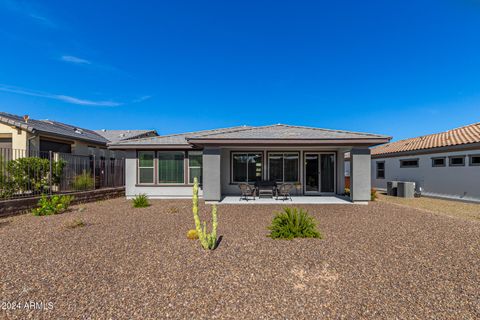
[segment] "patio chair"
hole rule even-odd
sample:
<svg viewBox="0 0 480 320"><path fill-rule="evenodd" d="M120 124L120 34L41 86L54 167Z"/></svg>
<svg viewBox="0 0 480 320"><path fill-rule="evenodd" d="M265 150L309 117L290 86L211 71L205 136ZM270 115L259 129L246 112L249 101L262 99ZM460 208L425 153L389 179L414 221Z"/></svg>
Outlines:
<svg viewBox="0 0 480 320"><path fill-rule="evenodd" d="M244 200L248 201L249 200L248 197L253 197L253 200L255 200L256 192L256 188L253 186L247 183L241 183L238 185L241 191L241 195L240 200Z"/></svg>
<svg viewBox="0 0 480 320"><path fill-rule="evenodd" d="M281 199L282 198L281 200L292 200L290 193L291 191L294 187L294 185L290 183L283 183L277 188L276 193L276 200L278 200L280 195Z"/></svg>

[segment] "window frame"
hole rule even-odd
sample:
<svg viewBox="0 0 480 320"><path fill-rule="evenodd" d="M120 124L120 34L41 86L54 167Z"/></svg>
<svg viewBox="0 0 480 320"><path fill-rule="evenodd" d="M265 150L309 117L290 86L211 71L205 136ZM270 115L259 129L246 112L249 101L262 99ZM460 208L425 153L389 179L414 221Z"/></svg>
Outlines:
<svg viewBox="0 0 480 320"><path fill-rule="evenodd" d="M193 168L200 168L202 173L202 178L200 182L199 180L199 185L202 185L203 183L203 151L199 150L200 151L188 151L187 156L187 164L186 166L188 171L187 174L187 179L188 185L193 185L193 180L191 183L190 178L191 178L190 173L190 169ZM190 156L191 154L196 155L201 155L202 157L202 166L198 167L198 166L191 167L190 164Z"/></svg>
<svg viewBox="0 0 480 320"><path fill-rule="evenodd" d="M385 179L386 174L385 161L376 161L376 179ZM380 177L379 174L379 170L378 166L380 163L383 164L383 169L380 170L383 170L383 177Z"/></svg>
<svg viewBox="0 0 480 320"><path fill-rule="evenodd" d="M265 160L264 152L262 151L257 151L254 150L250 151L231 151L230 156L230 184L236 184L245 183L252 184L256 182L254 181L248 181L248 161L247 164L247 168L246 177L247 181L234 181L233 178L233 161L234 155L239 154L247 155L247 157L251 154L256 154L261 156L261 180L263 180L265 167L265 163L264 158Z"/></svg>
<svg viewBox="0 0 480 320"><path fill-rule="evenodd" d="M185 164L186 156L186 152L181 150L159 150L161 151L156 151L156 162L155 160L156 166L156 185L163 186L173 185L171 186L179 185L187 185L186 180ZM183 155L183 165L182 163L183 171L183 182L178 182L174 183L170 182L160 182L159 175L159 162L160 160L158 156L161 153L182 153Z"/></svg>
<svg viewBox="0 0 480 320"><path fill-rule="evenodd" d="M156 161L157 157L156 156L156 152L152 150L138 150L137 153L137 184L140 185L155 185L156 183L156 171L157 173L156 166ZM142 168L152 168L153 170L153 182L149 183L144 182L140 182L140 169ZM140 156L139 158L140 153L153 153L153 167L140 167Z"/></svg>
<svg viewBox="0 0 480 320"><path fill-rule="evenodd" d="M449 156L449 167L462 167L466 166L466 160L465 162L466 156L467 155L456 155L454 156ZM463 162L462 164L452 164L452 159L454 159L455 158L460 158L464 161Z"/></svg>
<svg viewBox="0 0 480 320"><path fill-rule="evenodd" d="M473 163L473 158L478 158L476 157L480 158L480 154L472 154L470 155L469 156L469 166L480 166L480 163Z"/></svg>
<svg viewBox="0 0 480 320"><path fill-rule="evenodd" d="M447 161L446 162L446 158L445 156L443 157L433 157L431 158L432 164L431 162L432 167L446 167ZM435 160L443 160L443 165L437 165L435 164Z"/></svg>
<svg viewBox="0 0 480 320"><path fill-rule="evenodd" d="M408 158L404 159L400 159L400 168L418 168L419 166L419 158ZM405 165L402 163L406 161L415 161L418 163L415 165Z"/></svg>
<svg viewBox="0 0 480 320"><path fill-rule="evenodd" d="M281 154L282 156L282 179L281 183L293 183L291 184L299 183L301 174L300 170L301 162L300 152L296 151L268 151L267 154L267 158L266 156L267 163L265 164L267 167L267 178L270 182L271 179L270 174L270 155L273 154ZM286 181L285 178L285 154L296 154L298 157L297 178L297 181Z"/></svg>

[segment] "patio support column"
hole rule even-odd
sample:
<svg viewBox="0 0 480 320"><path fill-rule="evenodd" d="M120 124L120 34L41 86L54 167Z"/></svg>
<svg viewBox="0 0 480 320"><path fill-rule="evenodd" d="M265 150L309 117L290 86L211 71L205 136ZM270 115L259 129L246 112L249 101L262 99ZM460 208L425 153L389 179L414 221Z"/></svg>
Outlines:
<svg viewBox="0 0 480 320"><path fill-rule="evenodd" d="M205 201L217 201L221 200L221 148L214 148L206 147L203 151L203 197Z"/></svg>
<svg viewBox="0 0 480 320"><path fill-rule="evenodd" d="M363 202L370 201L371 183L371 160L370 149L366 148L353 148L350 153L351 170L350 181L351 185L350 189L351 195L351 200L354 202Z"/></svg>
<svg viewBox="0 0 480 320"><path fill-rule="evenodd" d="M345 184L345 172L344 174L345 168L345 162L344 164L345 159L344 156L345 150L341 149L337 151L337 157L336 155L337 162L336 167L337 173L337 184L336 182L337 188L336 192L339 196L344 194Z"/></svg>

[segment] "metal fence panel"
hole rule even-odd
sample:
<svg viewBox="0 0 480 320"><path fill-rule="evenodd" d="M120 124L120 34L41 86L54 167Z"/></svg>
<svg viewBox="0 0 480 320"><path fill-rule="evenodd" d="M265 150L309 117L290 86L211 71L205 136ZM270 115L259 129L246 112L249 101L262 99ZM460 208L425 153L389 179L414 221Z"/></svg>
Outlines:
<svg viewBox="0 0 480 320"><path fill-rule="evenodd" d="M125 159L107 159L103 157L75 155L66 153L44 152L38 152L15 149L0 149L0 200L5 199L36 196L42 194L51 194L117 187L125 186Z"/></svg>

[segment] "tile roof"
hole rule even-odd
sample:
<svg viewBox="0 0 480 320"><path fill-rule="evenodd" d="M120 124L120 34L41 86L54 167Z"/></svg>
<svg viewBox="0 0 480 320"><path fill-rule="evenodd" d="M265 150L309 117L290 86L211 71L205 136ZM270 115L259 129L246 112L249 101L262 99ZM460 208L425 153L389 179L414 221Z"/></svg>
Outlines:
<svg viewBox="0 0 480 320"><path fill-rule="evenodd" d="M211 139L249 139L267 140L272 139L291 140L305 140L310 139L314 140L333 139L357 139L380 138L391 138L384 135L337 130L334 130L310 127L279 124L276 125L272 125L256 127L250 127L239 130L209 134L201 137L189 137L193 140L200 138Z"/></svg>
<svg viewBox="0 0 480 320"><path fill-rule="evenodd" d="M154 130L107 130L104 129L100 130L95 130L96 133L102 136L111 142L116 142L124 140L134 139L144 135L156 136L158 135L156 131Z"/></svg>
<svg viewBox="0 0 480 320"><path fill-rule="evenodd" d="M480 143L480 123L475 123L473 124L450 130L444 132L417 137L398 141L386 144L373 148L372 149L372 155L380 155L404 152L428 149L443 147L454 146L475 143Z"/></svg>
<svg viewBox="0 0 480 320"><path fill-rule="evenodd" d="M239 139L280 140L288 139L295 140L302 140L309 139L313 140L332 139L390 139L390 137L383 135L345 131L323 129L279 124L273 125L256 127L248 126L240 126L228 128L193 132L178 134L128 140L110 144L118 147L122 146L173 145L190 145L189 140L193 142L197 139L220 140Z"/></svg>
<svg viewBox="0 0 480 320"><path fill-rule="evenodd" d="M247 126L239 126L235 127L225 128L219 129L205 130L185 133L159 136L142 138L136 139L125 140L112 143L110 144L115 146L130 145L183 145L187 146L190 145L186 139L189 137L200 137L205 136L210 134L240 130L247 128Z"/></svg>
<svg viewBox="0 0 480 320"><path fill-rule="evenodd" d="M3 112L0 112L0 123L2 123L20 128L33 133L37 132L44 133L71 139L80 140L105 145L107 144L108 140L91 130L86 129L66 124L50 120L38 120L30 119L26 123L23 117Z"/></svg>

